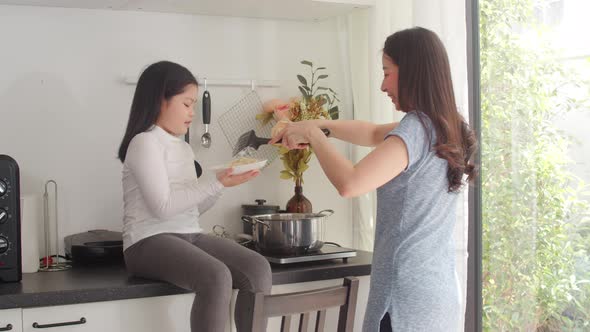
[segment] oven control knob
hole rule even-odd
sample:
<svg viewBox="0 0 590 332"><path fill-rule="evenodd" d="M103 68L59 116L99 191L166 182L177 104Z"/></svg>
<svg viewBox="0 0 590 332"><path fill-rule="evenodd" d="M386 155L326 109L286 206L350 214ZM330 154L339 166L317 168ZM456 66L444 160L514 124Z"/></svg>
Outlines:
<svg viewBox="0 0 590 332"><path fill-rule="evenodd" d="M9 250L9 243L7 238L3 236L0 236L0 254L2 254Z"/></svg>
<svg viewBox="0 0 590 332"><path fill-rule="evenodd" d="M5 209L1 208L0 209L0 224L2 224L6 222L8 218L8 213Z"/></svg>
<svg viewBox="0 0 590 332"><path fill-rule="evenodd" d="M7 184L4 181L0 180L0 197L1 197L7 192L8 188Z"/></svg>

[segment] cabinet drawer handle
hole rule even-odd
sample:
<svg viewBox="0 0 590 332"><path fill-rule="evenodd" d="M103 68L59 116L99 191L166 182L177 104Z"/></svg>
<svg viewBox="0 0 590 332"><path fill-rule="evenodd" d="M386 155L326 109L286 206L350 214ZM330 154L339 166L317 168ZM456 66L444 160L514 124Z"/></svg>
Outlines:
<svg viewBox="0 0 590 332"><path fill-rule="evenodd" d="M0 331L8 331L12 330L13 326L10 324L8 324L4 327L0 328Z"/></svg>
<svg viewBox="0 0 590 332"><path fill-rule="evenodd" d="M38 329L44 328L48 328L64 326L85 324L87 320L83 317L78 321L64 322L60 323L46 324L39 324L36 322L32 323L33 328L40 328Z"/></svg>

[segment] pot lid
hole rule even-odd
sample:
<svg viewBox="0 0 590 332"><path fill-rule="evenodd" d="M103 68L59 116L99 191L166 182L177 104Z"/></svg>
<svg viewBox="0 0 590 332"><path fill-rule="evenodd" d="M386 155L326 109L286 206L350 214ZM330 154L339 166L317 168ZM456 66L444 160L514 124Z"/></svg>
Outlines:
<svg viewBox="0 0 590 332"><path fill-rule="evenodd" d="M257 199L254 201L258 204L246 204L242 205L243 210L244 209L253 210L262 210L266 211L271 210L276 210L278 211L280 207L277 205L264 205L265 202L266 204L266 200L262 199Z"/></svg>

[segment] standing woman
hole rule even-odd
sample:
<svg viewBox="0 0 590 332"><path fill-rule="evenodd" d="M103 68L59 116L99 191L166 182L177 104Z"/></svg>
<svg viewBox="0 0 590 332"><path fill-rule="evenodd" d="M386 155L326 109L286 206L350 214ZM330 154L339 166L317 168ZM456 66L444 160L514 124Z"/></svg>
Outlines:
<svg viewBox="0 0 590 332"><path fill-rule="evenodd" d="M475 166L469 162L476 148L475 136L458 111L454 96L448 57L442 42L432 31L418 27L394 33L386 39L382 59L384 76L381 88L391 99L397 110L406 113L401 122L381 125L358 121L333 121L319 120L292 123L273 139L272 144L282 138L282 144L290 148L303 148L302 144L310 143L324 172L343 197L354 197L377 189L377 217L369 299L363 327L364 332L389 331L457 331L461 329L461 302L458 280L455 270L455 254L453 231L456 216L455 212L464 175L471 181L476 175ZM376 147L373 151L355 165L338 153L319 128L328 128L333 137L359 145Z"/></svg>
<svg viewBox="0 0 590 332"><path fill-rule="evenodd" d="M188 131L194 114L193 108L197 98L197 82L194 76L184 67L175 63L163 61L151 65L142 73L138 81L125 134L117 154L123 163L124 224L123 231L124 255L127 268L132 275L165 281L196 293L191 312L191 332L220 332L225 330L230 304L232 285L240 290L236 304L235 319L238 331L247 331L243 324L248 321L242 308L245 304L241 290L269 293L272 284L270 265L261 255L230 240L203 234L198 220L217 200L225 187L232 187L246 182L259 175L257 170L238 175L232 175L230 170L218 173L212 182L205 183L197 180L192 149L181 137Z"/></svg>

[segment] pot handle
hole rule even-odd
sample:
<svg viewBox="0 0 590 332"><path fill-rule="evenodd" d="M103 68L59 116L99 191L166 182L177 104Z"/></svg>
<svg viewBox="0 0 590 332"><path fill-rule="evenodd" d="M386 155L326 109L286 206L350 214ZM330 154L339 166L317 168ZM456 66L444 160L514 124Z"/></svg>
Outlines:
<svg viewBox="0 0 590 332"><path fill-rule="evenodd" d="M258 223L263 225L269 229L270 229L270 224L269 224L254 217L243 215L241 218L243 222L253 225L257 224Z"/></svg>
<svg viewBox="0 0 590 332"><path fill-rule="evenodd" d="M320 217L328 217L334 214L334 211L330 209L324 209L326 210L322 210L316 214Z"/></svg>

